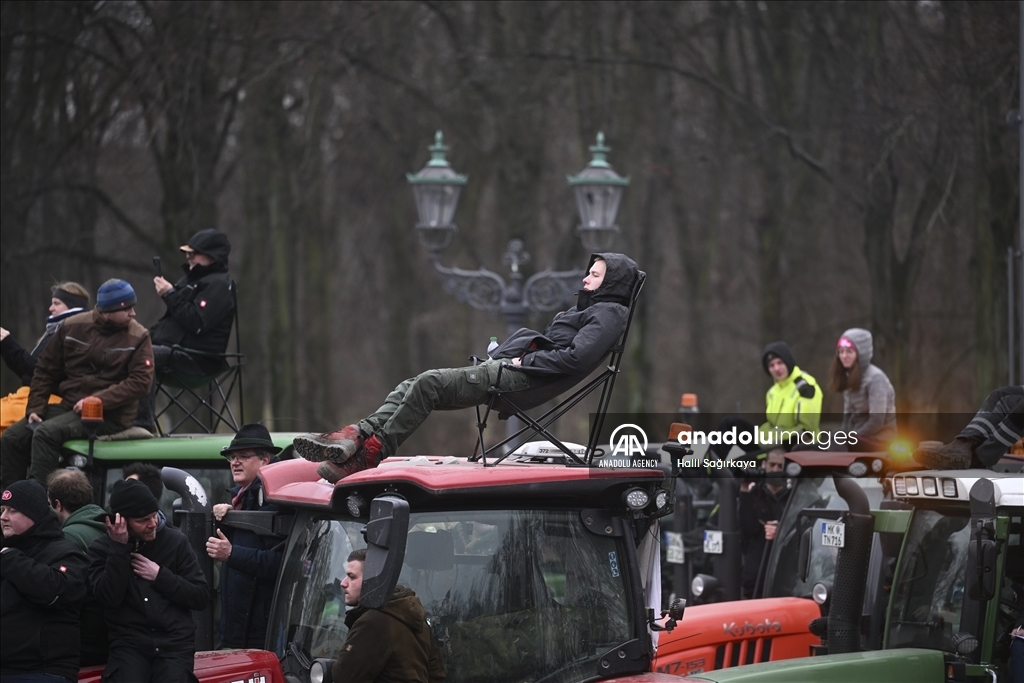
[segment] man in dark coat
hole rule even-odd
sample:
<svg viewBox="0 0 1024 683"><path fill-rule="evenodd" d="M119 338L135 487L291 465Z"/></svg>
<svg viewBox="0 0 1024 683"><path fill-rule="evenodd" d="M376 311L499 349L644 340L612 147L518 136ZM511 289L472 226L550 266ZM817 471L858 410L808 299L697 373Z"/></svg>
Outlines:
<svg viewBox="0 0 1024 683"><path fill-rule="evenodd" d="M136 416L140 399L148 394L153 380L153 354L149 331L135 320L136 295L130 283L112 278L99 287L95 309L65 319L40 355L32 380L25 418L5 430L0 438L0 486L28 477L44 483L50 473L58 467L61 447L66 440L88 437L88 431L80 419L85 398L94 397L102 401L103 419L96 432L109 435L129 428ZM60 404L47 404L53 393L63 398Z"/></svg>
<svg viewBox="0 0 1024 683"><path fill-rule="evenodd" d="M94 595L103 608L110 636L109 658L103 675L104 683L181 682L193 671L196 625L191 611L205 609L209 600L209 588L194 551L182 533L164 525L157 515L157 501L147 486L136 480L121 480L114 484L110 499L110 514L105 521L107 534L90 545L89 581Z"/></svg>
<svg viewBox="0 0 1024 683"><path fill-rule="evenodd" d="M767 543L774 540L778 529L778 522L782 517L790 491L784 476L785 448L774 448L768 453L764 463L766 479L761 482L744 482L741 486L739 497L738 514L743 550L742 589L744 598L752 598Z"/></svg>
<svg viewBox="0 0 1024 683"><path fill-rule="evenodd" d="M171 346L176 345L204 352L221 353L225 350L231 333L235 304L228 273L229 241L224 233L208 228L195 234L180 248L188 261L181 267L186 275L173 285L161 276L154 276L154 287L166 306L166 313L151 329L158 369L169 366L189 373L193 368L185 358L171 358ZM213 363L196 356L193 360L199 375L207 372Z"/></svg>
<svg viewBox="0 0 1024 683"><path fill-rule="evenodd" d="M279 539L259 535L249 530L228 528L226 532L220 529L207 542L207 552L210 557L223 563L220 577L221 603L220 638L221 646L230 648L263 647L275 584L282 557L282 543ZM231 489L232 503L214 505L214 516L219 522L230 510L275 511L277 506L269 504L261 506L259 500L262 485L258 475L259 469L270 462L282 449L274 445L267 428L259 424L248 424L242 426L230 444L221 451L230 464L232 478L236 485Z"/></svg>
<svg viewBox="0 0 1024 683"><path fill-rule="evenodd" d="M49 507L45 488L35 480L21 480L10 485L0 496L0 525L4 538L0 556L0 614L4 632L0 640L0 677L34 674L52 677L45 680L73 682L77 679L79 664L80 610L87 593L85 573L87 562L85 554L62 536L57 516Z"/></svg>
<svg viewBox="0 0 1024 683"><path fill-rule="evenodd" d="M50 506L55 512L61 524L61 531L64 537L86 552L91 544L106 533L103 509L93 503L93 489L85 473L78 469L62 468L51 473L47 481L47 494ZM102 608L91 594L82 605L81 616L81 667L106 663L109 639Z"/></svg>
<svg viewBox="0 0 1024 683"><path fill-rule="evenodd" d="M184 352L174 346L212 354L221 354L227 349L235 311L235 300L228 271L230 243L225 234L212 228L196 232L180 250L186 255L186 263L181 266L185 275L174 284L160 275L154 276L154 288L166 306L166 314L151 328L157 372L167 369L186 375L202 376L216 374L222 366L222 359ZM154 416L154 396L142 405L136 426L151 430L155 429Z"/></svg>
<svg viewBox="0 0 1024 683"><path fill-rule="evenodd" d="M346 605L351 608L344 619L349 631L332 671L335 683L435 683L445 679L444 667L433 641L424 608L412 590L398 585L389 602L381 609L371 609L359 606L359 601L366 553L365 549L357 549L349 555L345 578L342 582Z"/></svg>
<svg viewBox="0 0 1024 683"><path fill-rule="evenodd" d="M637 263L620 253L592 254L575 307L557 315L542 333L525 328L520 328L490 354L490 359L477 366L427 371L400 384L375 413L358 423L332 433L303 435L294 440L295 453L309 460L324 462L317 470L320 475L332 482L355 471L375 466L383 458L393 455L397 449L422 423L432 410L452 410L485 404L490 396L488 390L499 378L502 391L516 391L539 386L561 377L593 371L624 332L632 290L638 275Z"/></svg>

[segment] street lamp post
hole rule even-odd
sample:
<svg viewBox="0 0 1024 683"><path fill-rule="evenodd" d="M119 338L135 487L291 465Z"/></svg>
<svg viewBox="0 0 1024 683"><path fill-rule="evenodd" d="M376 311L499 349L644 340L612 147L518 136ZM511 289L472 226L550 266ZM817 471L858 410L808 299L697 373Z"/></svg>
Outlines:
<svg viewBox="0 0 1024 683"><path fill-rule="evenodd" d="M452 220L467 176L456 174L446 159L442 133L438 131L431 149L431 159L419 173L406 175L413 189L419 220L415 228L421 243L427 250L447 292L476 309L502 313L509 335L524 325L529 312L549 311L570 305L585 273L580 269L565 271L542 270L525 279L521 267L531 259L521 239L511 239L501 259L510 272L507 280L498 274L485 268L470 270L444 267L439 256L450 244L458 228ZM611 247L619 230L615 222L623 191L629 183L629 178L618 176L605 159L610 148L605 146L603 133L598 133L596 145L589 148L594 158L580 174L567 178L575 192L581 223L576 229L581 241L589 251L604 251Z"/></svg>

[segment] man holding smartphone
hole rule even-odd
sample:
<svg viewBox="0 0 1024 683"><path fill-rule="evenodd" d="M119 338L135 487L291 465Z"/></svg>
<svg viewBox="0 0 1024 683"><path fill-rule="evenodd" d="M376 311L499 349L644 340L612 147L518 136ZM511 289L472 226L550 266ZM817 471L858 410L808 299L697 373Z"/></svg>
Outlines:
<svg viewBox="0 0 1024 683"><path fill-rule="evenodd" d="M187 352L182 349L214 354L223 354L229 341L235 310L235 304L228 268L230 243L225 233L212 229L197 231L181 249L187 261L182 266L185 275L174 284L157 272L153 279L156 292L166 304L166 314L150 329L157 374L166 369L183 374L199 376L216 374L222 363L221 359ZM154 398L152 394L140 409L135 425L151 431L155 431ZM154 268L159 270L159 262L155 257Z"/></svg>

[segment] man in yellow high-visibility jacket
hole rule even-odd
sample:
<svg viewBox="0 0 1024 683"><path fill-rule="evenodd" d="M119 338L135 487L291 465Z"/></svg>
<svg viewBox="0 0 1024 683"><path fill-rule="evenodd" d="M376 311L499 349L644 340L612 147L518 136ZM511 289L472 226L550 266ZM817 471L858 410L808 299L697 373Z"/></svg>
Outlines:
<svg viewBox="0 0 1024 683"><path fill-rule="evenodd" d="M766 345L762 358L762 363L765 370L775 382L766 395L766 422L760 430L808 431L816 435L819 430L823 393L814 377L797 367L792 351L785 342L779 341Z"/></svg>

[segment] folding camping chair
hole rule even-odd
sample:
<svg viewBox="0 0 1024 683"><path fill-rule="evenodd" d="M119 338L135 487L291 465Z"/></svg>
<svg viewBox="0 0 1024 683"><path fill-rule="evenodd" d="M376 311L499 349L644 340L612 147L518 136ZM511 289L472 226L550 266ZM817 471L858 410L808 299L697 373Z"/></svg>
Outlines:
<svg viewBox="0 0 1024 683"><path fill-rule="evenodd" d="M192 374L169 368L158 370L156 394L167 398L167 403L156 410L155 418L158 431L161 435L174 434L186 424L190 424L200 431L213 434L222 423L237 433L243 420L236 418L230 402L236 386L238 390L238 418L244 415L242 383L242 368L245 360L241 350L236 285L233 280L230 287L235 306L234 320L235 352L212 353L176 346L172 347L174 354L181 353L199 361L211 370L203 374ZM165 413L171 421L171 427L166 432L162 429L160 419ZM169 411L176 408L180 416Z"/></svg>
<svg viewBox="0 0 1024 683"><path fill-rule="evenodd" d="M602 372L535 420L525 412L555 398L585 380L601 363L575 374L559 377L539 386L524 390L508 392L499 389L501 373L505 367L499 368L498 381L488 389L490 396L483 418L477 406L478 443L472 459L482 458L484 465L497 465L520 446L536 436L542 436L562 451L571 462L580 465L592 464L597 448L597 441L604 423L616 377L619 373L628 335L635 312L638 299L646 278L645 271L639 271L631 293L625 329L619 341L610 351L609 363ZM565 444L550 433L548 427L599 387L602 392L591 428L586 450L582 459L571 451ZM490 448L485 447L483 436L491 411L497 411L500 420L515 416L527 425ZM518 442L490 464L486 458L514 440Z"/></svg>

